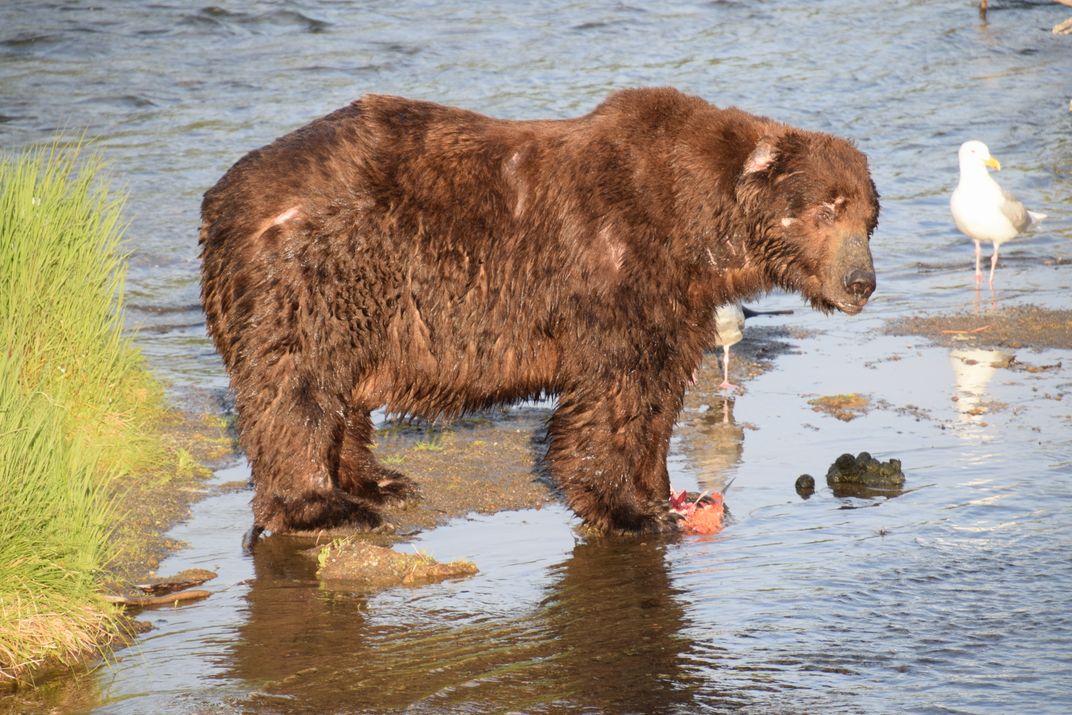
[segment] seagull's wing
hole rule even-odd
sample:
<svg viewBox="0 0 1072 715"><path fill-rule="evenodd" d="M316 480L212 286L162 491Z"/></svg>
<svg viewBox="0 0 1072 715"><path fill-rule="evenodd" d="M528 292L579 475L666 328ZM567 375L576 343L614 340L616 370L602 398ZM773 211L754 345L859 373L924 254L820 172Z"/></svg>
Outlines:
<svg viewBox="0 0 1072 715"><path fill-rule="evenodd" d="M715 316L715 346L731 346L743 340L743 333L745 316L740 304L732 303L718 307Z"/></svg>
<svg viewBox="0 0 1072 715"><path fill-rule="evenodd" d="M1025 230L1032 224L1032 219L1024 205L1009 192L1003 189L1002 191L1003 199L1000 205L1000 209L1002 213L1010 222L1019 233Z"/></svg>

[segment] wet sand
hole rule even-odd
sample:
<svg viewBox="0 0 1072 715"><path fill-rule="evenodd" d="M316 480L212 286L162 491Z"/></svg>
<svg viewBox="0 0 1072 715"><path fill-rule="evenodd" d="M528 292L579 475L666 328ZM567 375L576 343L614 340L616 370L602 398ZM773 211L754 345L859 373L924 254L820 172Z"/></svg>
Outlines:
<svg viewBox="0 0 1072 715"><path fill-rule="evenodd" d="M166 437L187 452L189 459L172 474L165 475L150 473L128 479L120 487L123 491L120 497L115 536L118 552L108 568L115 590L126 590L125 585L139 579L155 576L155 570L162 558L185 545L169 538L164 534L176 524L189 516L192 504L209 494L204 481L213 474L213 469L235 458L237 447L236 438L228 421L209 413L209 405L201 405L198 411L175 411L164 428Z"/></svg>
<svg viewBox="0 0 1072 715"><path fill-rule="evenodd" d="M1052 310L1033 305L1021 305L1002 309L940 315L910 316L891 321L886 331L893 336L918 335L926 337L941 345L952 347L970 346L984 348L1072 349L1072 310Z"/></svg>

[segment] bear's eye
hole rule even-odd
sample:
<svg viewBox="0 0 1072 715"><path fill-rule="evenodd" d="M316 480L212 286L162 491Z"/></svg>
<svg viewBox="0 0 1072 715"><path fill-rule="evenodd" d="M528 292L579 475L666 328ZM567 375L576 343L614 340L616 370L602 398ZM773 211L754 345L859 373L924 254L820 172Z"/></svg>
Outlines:
<svg viewBox="0 0 1072 715"><path fill-rule="evenodd" d="M831 223L836 220L838 214L843 208L847 202L844 196L839 195L831 202L824 202L820 204L816 212L817 221L824 223Z"/></svg>
<svg viewBox="0 0 1072 715"><path fill-rule="evenodd" d="M816 212L816 217L819 222L826 223L832 223L836 218L836 210L834 204L824 203L819 206Z"/></svg>

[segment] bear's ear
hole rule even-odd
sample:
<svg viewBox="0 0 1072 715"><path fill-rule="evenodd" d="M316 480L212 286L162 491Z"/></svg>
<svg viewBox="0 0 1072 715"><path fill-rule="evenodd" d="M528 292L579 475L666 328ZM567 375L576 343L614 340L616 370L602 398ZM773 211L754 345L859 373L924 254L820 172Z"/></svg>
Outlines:
<svg viewBox="0 0 1072 715"><path fill-rule="evenodd" d="M776 144L776 139L769 135L761 138L743 165L742 176L746 176L753 173L763 171L769 168L777 155Z"/></svg>

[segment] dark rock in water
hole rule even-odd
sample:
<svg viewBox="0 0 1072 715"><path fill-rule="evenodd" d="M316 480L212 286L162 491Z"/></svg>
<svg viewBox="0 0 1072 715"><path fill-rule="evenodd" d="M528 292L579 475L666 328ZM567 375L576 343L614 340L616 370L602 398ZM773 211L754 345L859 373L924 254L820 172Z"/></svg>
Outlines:
<svg viewBox="0 0 1072 715"><path fill-rule="evenodd" d="M882 463L867 452L861 452L857 455L844 454L837 458L827 472L827 482L837 497L850 496L868 498L878 496L897 496L902 492L905 480L900 460L894 458Z"/></svg>
<svg viewBox="0 0 1072 715"><path fill-rule="evenodd" d="M811 475L803 474L797 478L795 485L796 492L803 498L806 499L810 497L814 492L815 488L815 480Z"/></svg>

